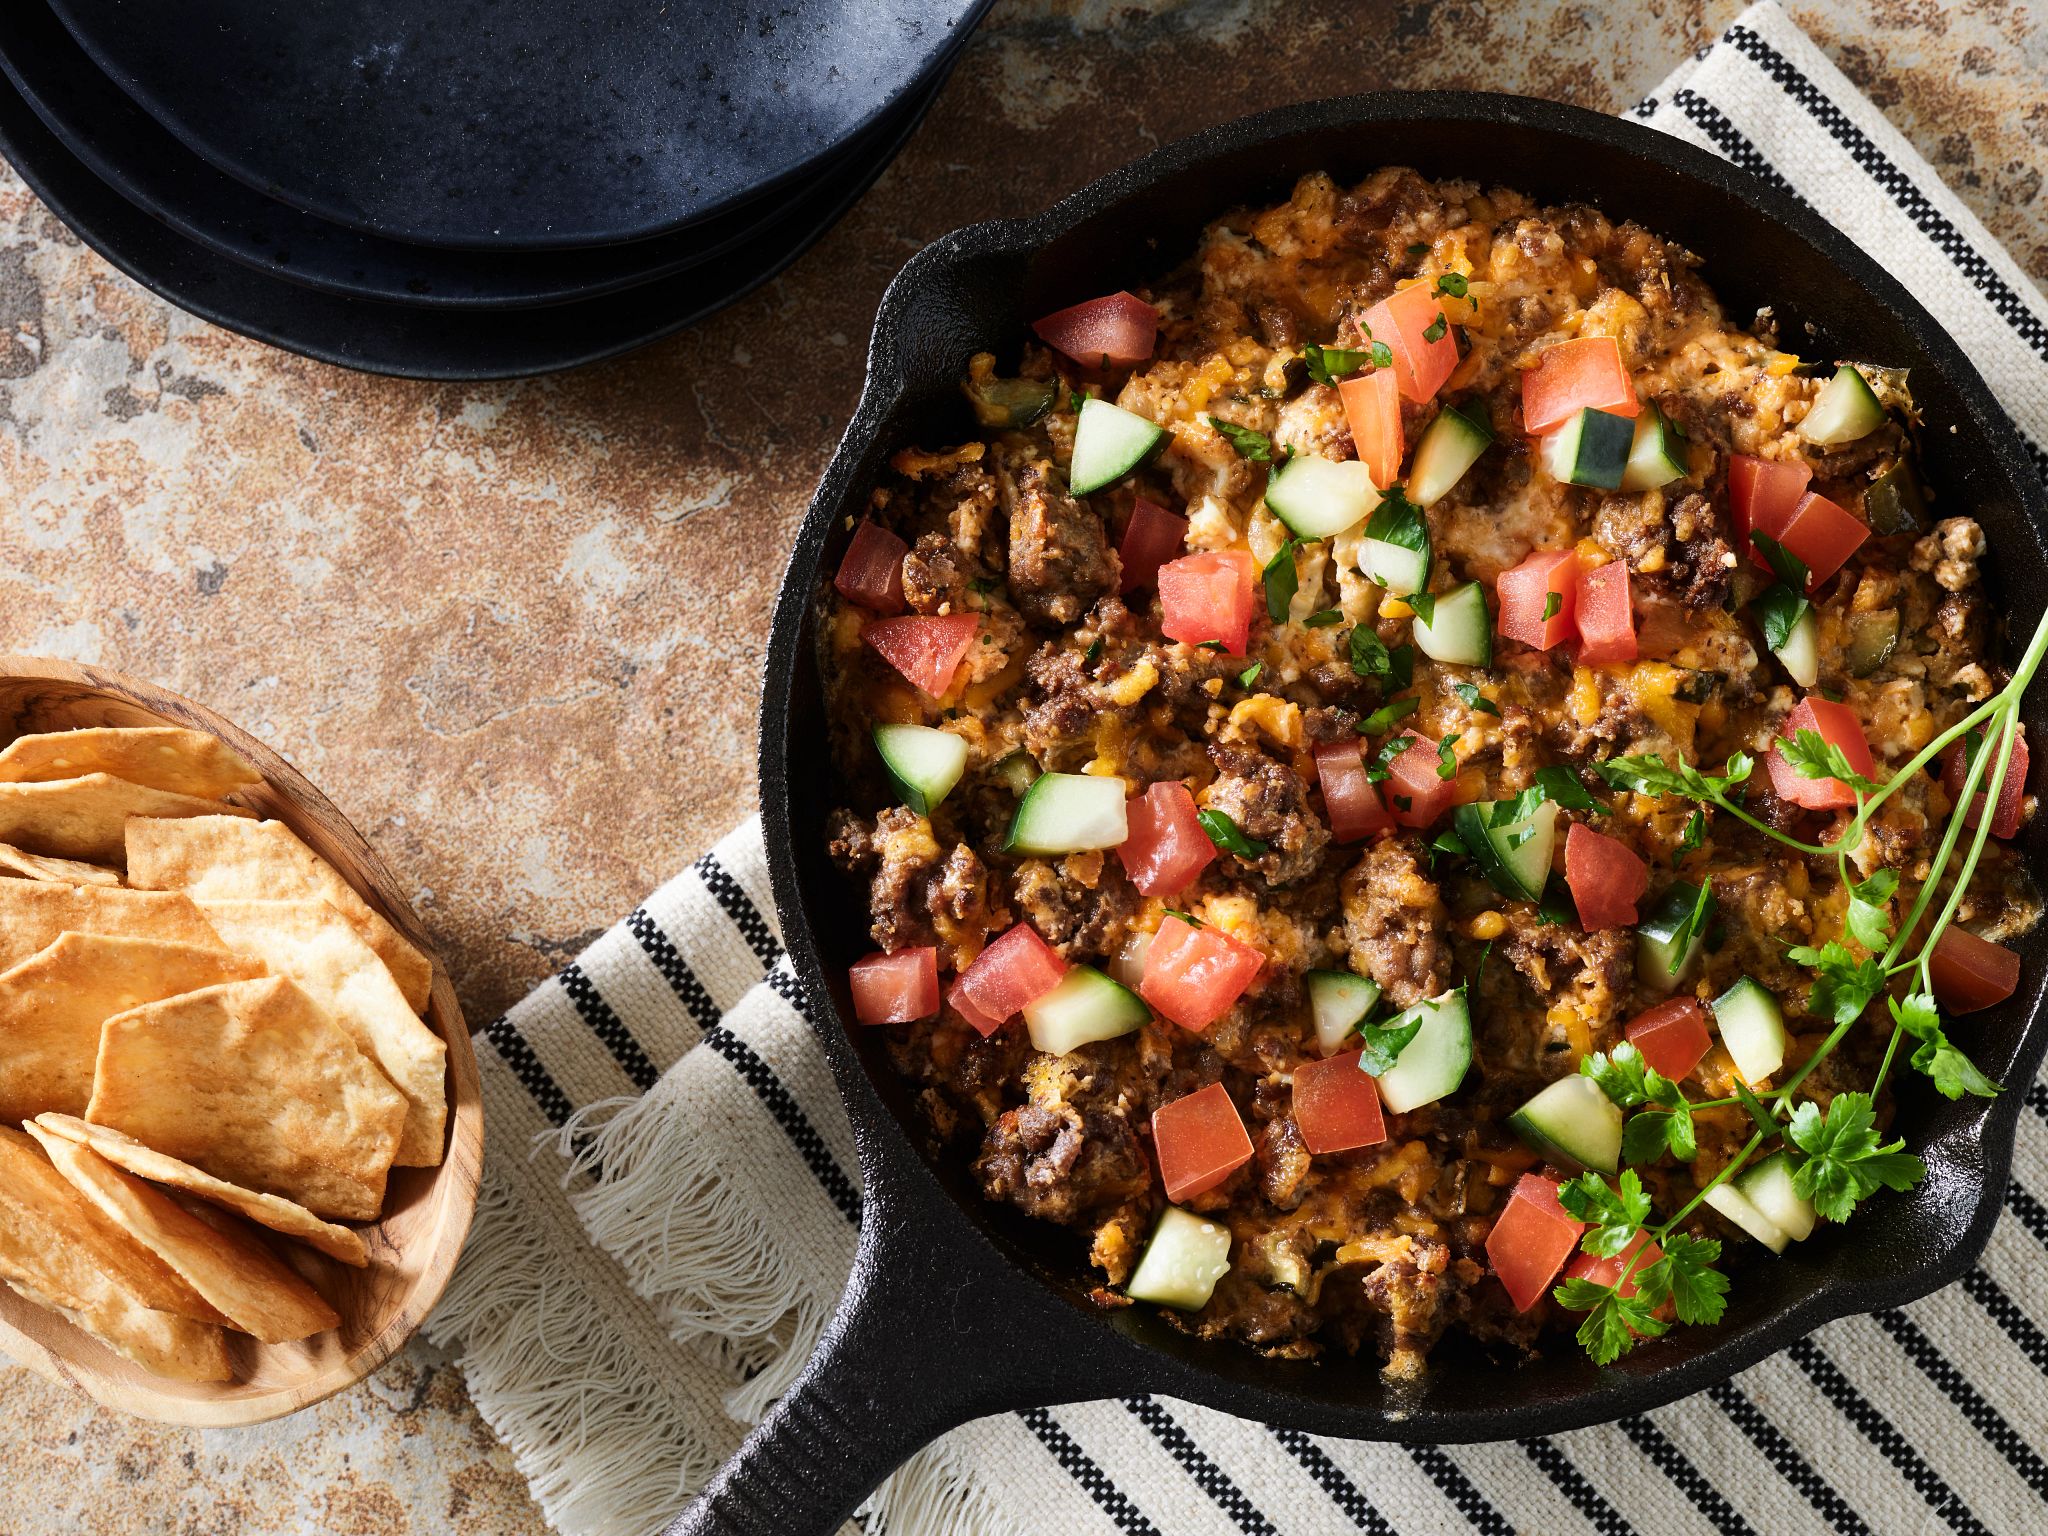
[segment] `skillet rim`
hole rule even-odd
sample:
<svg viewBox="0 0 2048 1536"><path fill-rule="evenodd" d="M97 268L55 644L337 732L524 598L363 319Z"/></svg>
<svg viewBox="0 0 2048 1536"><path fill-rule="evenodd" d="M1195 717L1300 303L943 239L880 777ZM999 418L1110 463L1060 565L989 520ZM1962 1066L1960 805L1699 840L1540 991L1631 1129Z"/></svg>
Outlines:
<svg viewBox="0 0 2048 1536"><path fill-rule="evenodd" d="M983 221L941 236L914 255L892 280L878 307L862 394L798 529L772 615L758 741L763 821L773 893L784 941L807 998L833 997L803 898L794 850L787 754L792 744L791 700L823 554L835 516L847 508L863 461L898 401L915 383L901 352L904 319L941 268L1043 247L1168 179L1209 161L1309 132L1411 119L1450 120L1508 130L1526 126L1593 141L1745 202L1814 250L1911 334L1981 434L2020 517L2048 556L2048 490L2018 447L2019 432L1953 337L1905 287L1807 205L1716 155L1632 119L1527 96L1448 90L1362 93L1269 108L1192 134L1100 176L1034 216ZM1979 1258L2003 1209L2019 1118L2048 1048L2048 976L2014 998L2027 1009L2006 1078L2014 1085L1996 1099L1976 1101L1974 1189L1969 1221L1922 1263L1869 1277L1832 1273L1791 1304L1741 1325L1716 1324L1716 1337L1695 1352L1644 1369L1602 1369L1595 1390L1540 1400L1523 1397L1481 1412L1424 1407L1392 1414L1239 1379L1108 1326L1109 1313L1097 1313L1090 1339L1131 1366L1122 1388L1168 1392L1245 1416L1281 1419L1315 1432L1402 1443L1461 1443L1561 1432L1651 1410L1728 1379L1836 1319L1883 1310L1924 1296L1960 1278ZM854 1129L864 1176L877 1187L876 1202L912 1201L954 1212L963 1236L979 1242L1007 1280L1054 1300L1068 1299L1010 1255L966 1214L913 1145L911 1129L881 1100L837 1004L808 1022L823 1044ZM848 1297L885 1248L866 1239L869 1213ZM1223 1340L1211 1347L1243 1352L1249 1347ZM1932 1180L1914 1198L1934 1197Z"/></svg>

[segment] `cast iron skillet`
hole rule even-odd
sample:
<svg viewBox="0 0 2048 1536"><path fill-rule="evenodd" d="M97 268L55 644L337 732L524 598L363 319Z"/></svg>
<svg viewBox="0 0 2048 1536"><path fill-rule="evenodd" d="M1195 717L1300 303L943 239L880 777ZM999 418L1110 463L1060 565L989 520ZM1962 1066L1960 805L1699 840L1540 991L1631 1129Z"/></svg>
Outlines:
<svg viewBox="0 0 2048 1536"><path fill-rule="evenodd" d="M857 1135L866 1200L856 1263L839 1310L806 1372L672 1532L825 1534L894 1464L950 1426L996 1410L1154 1392L1318 1434L1403 1442L1462 1442L1551 1433L1648 1410L1726 1379L1834 1317L1902 1304L1960 1276L1980 1253L2000 1210L2022 1090L2040 1065L2048 1032L2029 1028L2041 1006L2048 931L2026 942L2023 992L2008 1005L1964 1022L1973 1055L2012 1089L1998 1100L1951 1103L1902 1083L1898 1125L1930 1170L1914 1195L1876 1199L1849 1225L1740 1266L1723 1325L1679 1330L1603 1371L1563 1339L1540 1360L1512 1371L1449 1339L1425 1380L1402 1390L1365 1361L1273 1362L1239 1345L1197 1343L1142 1306L1105 1313L1084 1301L1085 1259L1073 1235L982 1201L956 1164L924 1157L914 1112L871 1032L851 1029L845 967L870 946L863 910L825 856L824 816L835 802L815 654L815 597L888 453L906 443L949 444L975 431L955 387L968 355L984 347L1013 360L1026 321L1065 303L1143 281L1186 256L1200 227L1234 204L1282 198L1299 173L1325 168L1346 182L1381 164L1407 163L1432 176L1479 176L1550 199L1585 199L1691 246L1734 317L1769 302L1800 353L1908 365L1926 418L1925 465L1945 507L1978 516L1991 539L2013 631L2030 634L2048 587L2043 494L2010 423L1960 350L1898 282L1805 207L1714 157L1637 124L1542 101L1481 94L1368 95L1278 109L1197 135L1111 174L1035 219L977 225L926 247L894 281L879 309L865 394L798 535L773 623L760 737L764 822L780 923Z"/></svg>

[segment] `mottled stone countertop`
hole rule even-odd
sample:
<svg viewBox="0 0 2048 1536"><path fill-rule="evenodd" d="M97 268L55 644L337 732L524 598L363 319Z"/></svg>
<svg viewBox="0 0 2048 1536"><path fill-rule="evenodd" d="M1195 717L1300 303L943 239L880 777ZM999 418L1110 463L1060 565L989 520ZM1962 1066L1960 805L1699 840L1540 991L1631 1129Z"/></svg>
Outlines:
<svg viewBox="0 0 2048 1536"><path fill-rule="evenodd" d="M83 248L10 174L0 174L0 648L99 662L178 689L218 708L293 758L383 850L441 946L474 1024L486 1022L751 808L756 680L782 548L856 398L871 315L884 284L918 246L956 225L1036 208L1161 141L1268 104L1376 87L1469 86L1525 91L1611 111L1629 105L1738 12L1736 0L1486 5L1459 0L1004 0L899 162L838 228L780 279L710 322L625 360L548 381L441 387L358 376L266 349L171 310ZM156 1429L101 1412L19 1370L0 1369L0 1533L535 1532L545 1528L514 1467L470 1404L459 1369L417 1343L370 1382L288 1422L230 1433ZM2048 31L2010 0L1825 0L1789 8L2039 278L2048 277Z"/></svg>

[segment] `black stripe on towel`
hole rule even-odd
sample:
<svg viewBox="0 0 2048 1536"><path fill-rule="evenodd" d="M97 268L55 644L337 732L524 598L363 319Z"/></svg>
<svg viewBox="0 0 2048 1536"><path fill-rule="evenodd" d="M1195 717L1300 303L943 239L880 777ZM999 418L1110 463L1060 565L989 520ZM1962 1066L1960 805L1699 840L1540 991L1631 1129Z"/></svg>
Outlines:
<svg viewBox="0 0 2048 1536"><path fill-rule="evenodd" d="M1952 1404L2038 1497L2048 1501L2048 1467L1999 1411L1981 1395L1948 1358L1904 1312L1894 1309L1872 1314L1876 1322Z"/></svg>
<svg viewBox="0 0 2048 1536"><path fill-rule="evenodd" d="M1233 1480L1195 1444L1184 1428L1151 1397L1139 1397L1124 1401L1126 1409L1144 1425L1219 1509L1225 1513L1248 1536L1278 1536L1278 1532Z"/></svg>
<svg viewBox="0 0 2048 1536"><path fill-rule="evenodd" d="M655 1084L660 1074L643 1049L577 962L572 961L558 973L557 980L587 1027L606 1047L616 1062L638 1089L644 1092Z"/></svg>
<svg viewBox="0 0 2048 1536"><path fill-rule="evenodd" d="M2048 1210L2015 1180L2008 1183L2006 1207L2041 1246L2048 1247Z"/></svg>
<svg viewBox="0 0 2048 1536"><path fill-rule="evenodd" d="M701 1020L697 998L711 1008L712 1020L701 1042L725 1058L766 1107L819 1184L848 1221L858 1225L862 1207L861 1196L799 1104L768 1063L750 1045L720 1022L708 993L675 946L645 912L636 912L626 926L685 1006ZM779 967L766 978L772 986L787 968Z"/></svg>
<svg viewBox="0 0 2048 1536"><path fill-rule="evenodd" d="M1516 1536L1514 1529L1468 1479L1460 1468L1439 1448L1433 1445L1413 1445L1407 1448L1411 1459L1422 1469L1472 1526L1484 1536Z"/></svg>
<svg viewBox="0 0 2048 1536"><path fill-rule="evenodd" d="M1740 24L1729 27L1724 38L1750 59L1817 121L1948 259L1986 298L2017 335L2039 355L2048 360L2048 327L1992 268L1991 264L1933 204L1907 174L1898 168L1834 102L1759 34Z"/></svg>
<svg viewBox="0 0 2048 1536"><path fill-rule="evenodd" d="M507 1015L501 1015L483 1030L485 1037L511 1070L544 1116L555 1126L560 1127L573 1114L573 1106Z"/></svg>
<svg viewBox="0 0 2048 1536"><path fill-rule="evenodd" d="M1638 1414L1618 1420L1619 1426L1644 1454L1713 1525L1724 1536L1756 1536L1750 1524L1646 1416Z"/></svg>
<svg viewBox="0 0 2048 1536"><path fill-rule="evenodd" d="M1746 135L1741 132L1712 102L1688 89L1681 89L1673 95L1673 105L1689 119L1731 163L1760 177L1781 191L1803 202L1796 190Z"/></svg>
<svg viewBox="0 0 2048 1536"><path fill-rule="evenodd" d="M1876 1409L1808 1337L1796 1341L1786 1352L1821 1393L1900 1474L1936 1514L1961 1536L1987 1536L1986 1530L1959 1496L1920 1457L1888 1419Z"/></svg>
<svg viewBox="0 0 2048 1536"><path fill-rule="evenodd" d="M1269 1424L1269 1431L1331 1499L1356 1530L1372 1536L1396 1536L1395 1530L1350 1477L1304 1432Z"/></svg>
<svg viewBox="0 0 2048 1536"><path fill-rule="evenodd" d="M694 973L677 948L645 909L636 909L626 921L626 927L639 944L650 962L661 975L704 1034L721 1026L721 1014L716 1002Z"/></svg>
<svg viewBox="0 0 2048 1536"><path fill-rule="evenodd" d="M1832 1485L1806 1459L1748 1397L1728 1382L1709 1388L1707 1394L1779 1474L1842 1536L1867 1536L1867 1527Z"/></svg>
<svg viewBox="0 0 2048 1536"><path fill-rule="evenodd" d="M707 852L693 866L693 870L734 924L765 968L772 967L780 957L782 951L769 924L736 879L719 863L714 854Z"/></svg>
<svg viewBox="0 0 2048 1536"><path fill-rule="evenodd" d="M1161 1536L1156 1527L1102 1470L1100 1466L1069 1436L1046 1408L1034 1408L1018 1414L1021 1421L1035 1435L1059 1464L1118 1528L1129 1536Z"/></svg>
<svg viewBox="0 0 2048 1536"><path fill-rule="evenodd" d="M2019 1308L1989 1274L1980 1269L1972 1271L1963 1278L1960 1285L2026 1356L2039 1372L2048 1375L2048 1338Z"/></svg>
<svg viewBox="0 0 2048 1536"><path fill-rule="evenodd" d="M805 1017L807 1021L814 1022L801 981L790 966L778 964L773 966L764 978L765 982L793 1008Z"/></svg>
<svg viewBox="0 0 2048 1536"><path fill-rule="evenodd" d="M1522 1450L1546 1477L1570 1502L1584 1520L1601 1536L1634 1536L1630 1525L1585 1478L1553 1440L1532 1438L1519 1441Z"/></svg>

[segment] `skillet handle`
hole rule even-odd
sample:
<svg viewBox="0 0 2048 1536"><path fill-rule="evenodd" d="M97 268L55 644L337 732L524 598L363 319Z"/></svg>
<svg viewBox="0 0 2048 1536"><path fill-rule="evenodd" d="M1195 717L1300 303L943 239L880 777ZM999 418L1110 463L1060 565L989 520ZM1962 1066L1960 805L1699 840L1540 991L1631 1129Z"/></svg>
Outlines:
<svg viewBox="0 0 2048 1536"><path fill-rule="evenodd" d="M892 1217L872 1181L855 1264L840 1304L807 1368L689 1507L668 1527L665 1536L832 1536L854 1510L902 1461L953 1427L985 1414L1133 1391L1127 1356L1084 1333L1074 1310L1013 1268L980 1238L943 1230L959 1220L909 1227Z"/></svg>

